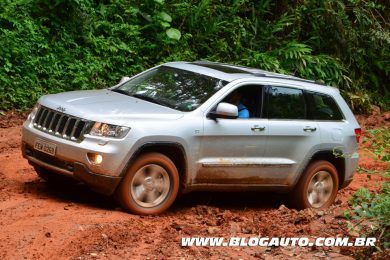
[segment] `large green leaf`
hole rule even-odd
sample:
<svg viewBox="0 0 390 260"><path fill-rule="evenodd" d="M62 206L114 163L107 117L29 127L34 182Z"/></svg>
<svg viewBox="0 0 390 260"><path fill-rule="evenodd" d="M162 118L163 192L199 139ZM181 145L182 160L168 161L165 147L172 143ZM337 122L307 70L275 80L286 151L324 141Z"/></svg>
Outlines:
<svg viewBox="0 0 390 260"><path fill-rule="evenodd" d="M167 29L166 32L167 36L172 39L177 40L179 40L181 37L181 32L178 30L174 28L169 28L171 29Z"/></svg>
<svg viewBox="0 0 390 260"><path fill-rule="evenodd" d="M171 21L172 23L172 19L170 15L165 12L159 12L157 16L160 20L170 23Z"/></svg>

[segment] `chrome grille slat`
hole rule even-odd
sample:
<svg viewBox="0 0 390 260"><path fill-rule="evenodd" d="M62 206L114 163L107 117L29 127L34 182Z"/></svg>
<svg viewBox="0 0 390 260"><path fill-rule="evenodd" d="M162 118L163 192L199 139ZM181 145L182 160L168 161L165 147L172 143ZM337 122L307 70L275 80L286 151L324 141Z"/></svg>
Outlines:
<svg viewBox="0 0 390 260"><path fill-rule="evenodd" d="M80 121L81 120L77 119L74 125L71 133L70 136L71 139L74 139L74 135L77 127Z"/></svg>
<svg viewBox="0 0 390 260"><path fill-rule="evenodd" d="M45 125L45 127L49 132L50 130L50 125L54 117L55 112L54 111L50 111L52 112L49 112L47 117L47 121Z"/></svg>
<svg viewBox="0 0 390 260"><path fill-rule="evenodd" d="M45 131L46 130L46 126L51 113L53 112L49 110L48 111L45 115L44 121L42 125L42 127Z"/></svg>
<svg viewBox="0 0 390 260"><path fill-rule="evenodd" d="M63 138L67 138L66 131L67 133L67 127L68 127L71 120L71 116L70 118L69 116L66 122L63 130L61 135L62 135Z"/></svg>
<svg viewBox="0 0 390 260"><path fill-rule="evenodd" d="M56 117L57 117L58 114L55 112L54 112L50 123L48 128L49 132L51 132L54 130L52 128Z"/></svg>
<svg viewBox="0 0 390 260"><path fill-rule="evenodd" d="M48 110L44 110L42 113L42 114L38 123L38 127L41 128L43 123L44 122L48 112Z"/></svg>
<svg viewBox="0 0 390 260"><path fill-rule="evenodd" d="M57 126L60 118L62 116L58 113L56 113L53 120L53 125L50 126L50 130L49 131L53 132L55 135L55 129L56 127L54 126Z"/></svg>
<svg viewBox="0 0 390 260"><path fill-rule="evenodd" d="M86 132L88 128L89 130L89 125L86 121L82 120L81 120L78 125L76 130L74 138L78 139L81 137L79 136L83 136L85 132Z"/></svg>
<svg viewBox="0 0 390 260"><path fill-rule="evenodd" d="M59 123L59 127L58 132L59 136L60 134L61 136L64 129L66 123L68 119L68 116L66 115L64 115Z"/></svg>
<svg viewBox="0 0 390 260"><path fill-rule="evenodd" d="M69 123L66 128L66 131L65 132L66 138L71 138L71 134L75 123L76 121L76 119L74 118L70 118Z"/></svg>
<svg viewBox="0 0 390 260"><path fill-rule="evenodd" d="M54 135L63 139L72 140L70 141L80 142L84 137L85 128L88 126L88 121L74 116L68 115L64 113L42 106L41 106L33 122L33 127L43 132Z"/></svg>
<svg viewBox="0 0 390 260"><path fill-rule="evenodd" d="M40 109L39 110L36 117L34 121L34 126L37 126L37 121L38 123L42 115L43 111L44 110Z"/></svg>
<svg viewBox="0 0 390 260"><path fill-rule="evenodd" d="M59 135L58 131L59 127L63 117L64 117L64 115L60 115L60 117L56 126L55 129L54 133L57 135L58 133Z"/></svg>

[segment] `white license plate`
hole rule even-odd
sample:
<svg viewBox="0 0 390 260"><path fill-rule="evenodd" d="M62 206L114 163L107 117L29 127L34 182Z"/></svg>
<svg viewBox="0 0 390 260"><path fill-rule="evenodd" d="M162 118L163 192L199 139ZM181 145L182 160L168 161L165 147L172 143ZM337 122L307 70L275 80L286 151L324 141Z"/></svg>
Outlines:
<svg viewBox="0 0 390 260"><path fill-rule="evenodd" d="M44 153L54 156L56 151L56 144L44 141L40 139L38 139L35 141L34 148L35 149Z"/></svg>

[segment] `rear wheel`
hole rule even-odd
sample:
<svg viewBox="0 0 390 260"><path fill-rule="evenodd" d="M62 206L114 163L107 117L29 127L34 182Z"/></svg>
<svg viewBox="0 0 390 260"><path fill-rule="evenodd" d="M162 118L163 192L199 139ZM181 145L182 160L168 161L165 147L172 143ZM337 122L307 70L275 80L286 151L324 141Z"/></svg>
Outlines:
<svg viewBox="0 0 390 260"><path fill-rule="evenodd" d="M160 214L171 206L177 195L179 187L179 177L177 169L173 162L165 155L158 153L149 153L142 155L131 165L122 181L116 191L115 197L123 208L137 214L147 215Z"/></svg>
<svg viewBox="0 0 390 260"><path fill-rule="evenodd" d="M310 164L305 171L304 174L294 190L292 195L292 203L296 208L301 209L308 208L321 209L329 207L334 201L337 195L338 187L339 183L337 171L335 167L330 163L326 161L317 161Z"/></svg>

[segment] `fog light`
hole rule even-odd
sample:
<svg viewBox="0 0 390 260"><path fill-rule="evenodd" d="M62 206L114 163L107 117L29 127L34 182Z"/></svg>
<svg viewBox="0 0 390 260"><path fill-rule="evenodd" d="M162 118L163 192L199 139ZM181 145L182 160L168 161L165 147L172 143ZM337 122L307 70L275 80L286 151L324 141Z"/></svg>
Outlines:
<svg viewBox="0 0 390 260"><path fill-rule="evenodd" d="M102 163L103 159L102 155L93 153L89 153L87 154L89 161L93 164L98 165Z"/></svg>

